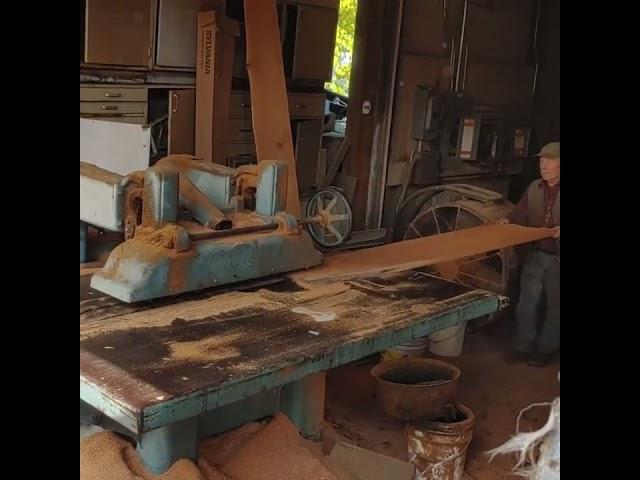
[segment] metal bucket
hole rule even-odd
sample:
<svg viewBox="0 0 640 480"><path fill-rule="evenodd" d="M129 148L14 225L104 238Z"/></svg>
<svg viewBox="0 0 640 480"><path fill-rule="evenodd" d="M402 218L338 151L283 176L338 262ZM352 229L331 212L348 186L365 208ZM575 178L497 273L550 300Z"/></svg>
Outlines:
<svg viewBox="0 0 640 480"><path fill-rule="evenodd" d="M405 430L409 459L416 466L415 480L462 480L465 468L467 448L472 438L475 421L475 415L469 408L461 404L451 405L452 410L450 418L444 418L418 424L407 424Z"/></svg>
<svg viewBox="0 0 640 480"><path fill-rule="evenodd" d="M383 412L394 418L407 421L415 421L434 418L438 416L442 407L455 402L458 382L461 372L459 368L447 362L428 358L406 358L383 362L375 366L371 371L376 381L376 395L378 403Z"/></svg>

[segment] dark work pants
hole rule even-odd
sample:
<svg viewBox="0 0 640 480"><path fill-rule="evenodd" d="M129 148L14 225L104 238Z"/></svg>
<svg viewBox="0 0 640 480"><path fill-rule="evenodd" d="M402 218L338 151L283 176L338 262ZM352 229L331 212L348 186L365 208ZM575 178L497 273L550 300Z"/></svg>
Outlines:
<svg viewBox="0 0 640 480"><path fill-rule="evenodd" d="M526 257L521 279L521 286L519 302L516 309L516 318L517 322L515 348L520 352L528 353L534 350L546 354L554 354L559 350L560 344L560 263L559 256L551 255L538 251L530 251ZM538 327L538 306L543 296L546 297L546 312L541 328Z"/></svg>

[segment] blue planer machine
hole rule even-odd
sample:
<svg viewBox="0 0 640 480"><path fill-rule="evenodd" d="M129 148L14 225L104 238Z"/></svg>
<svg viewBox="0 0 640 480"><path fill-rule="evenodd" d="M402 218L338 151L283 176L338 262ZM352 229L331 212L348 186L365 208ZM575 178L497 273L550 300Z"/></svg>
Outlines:
<svg viewBox="0 0 640 480"><path fill-rule="evenodd" d="M92 276L91 287L127 303L153 299L312 267L322 262L322 256L314 243L326 248L339 246L347 240L351 231L352 217L348 202L339 191L332 189L319 191L308 202L304 220L285 212L288 168L284 162L264 161L256 165L246 165L235 169L207 162L188 155L172 155L162 159L145 171L122 176L88 163L80 162L80 207L81 263L87 261L87 226L104 231L122 233L125 239L111 251L103 268Z"/></svg>

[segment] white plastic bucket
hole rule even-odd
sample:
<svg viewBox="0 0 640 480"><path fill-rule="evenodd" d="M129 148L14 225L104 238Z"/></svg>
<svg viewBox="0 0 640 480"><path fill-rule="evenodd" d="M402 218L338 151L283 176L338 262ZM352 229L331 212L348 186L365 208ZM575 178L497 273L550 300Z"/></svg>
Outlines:
<svg viewBox="0 0 640 480"><path fill-rule="evenodd" d="M422 337L415 340L409 341L391 348L382 353L381 357L381 361L394 360L405 358L423 357L426 350L426 337Z"/></svg>
<svg viewBox="0 0 640 480"><path fill-rule="evenodd" d="M449 357L458 357L462 352L466 327L466 323L464 324L452 326L429 335L429 352L435 355Z"/></svg>

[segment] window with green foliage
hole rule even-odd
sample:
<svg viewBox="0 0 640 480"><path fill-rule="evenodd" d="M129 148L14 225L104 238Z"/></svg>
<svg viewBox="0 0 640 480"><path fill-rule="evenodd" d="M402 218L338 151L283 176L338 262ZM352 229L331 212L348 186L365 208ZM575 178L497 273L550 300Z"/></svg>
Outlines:
<svg viewBox="0 0 640 480"><path fill-rule="evenodd" d="M324 85L326 89L348 97L349 81L351 69L355 30L355 26L357 7L357 0L340 0L339 14L334 55L332 81Z"/></svg>

